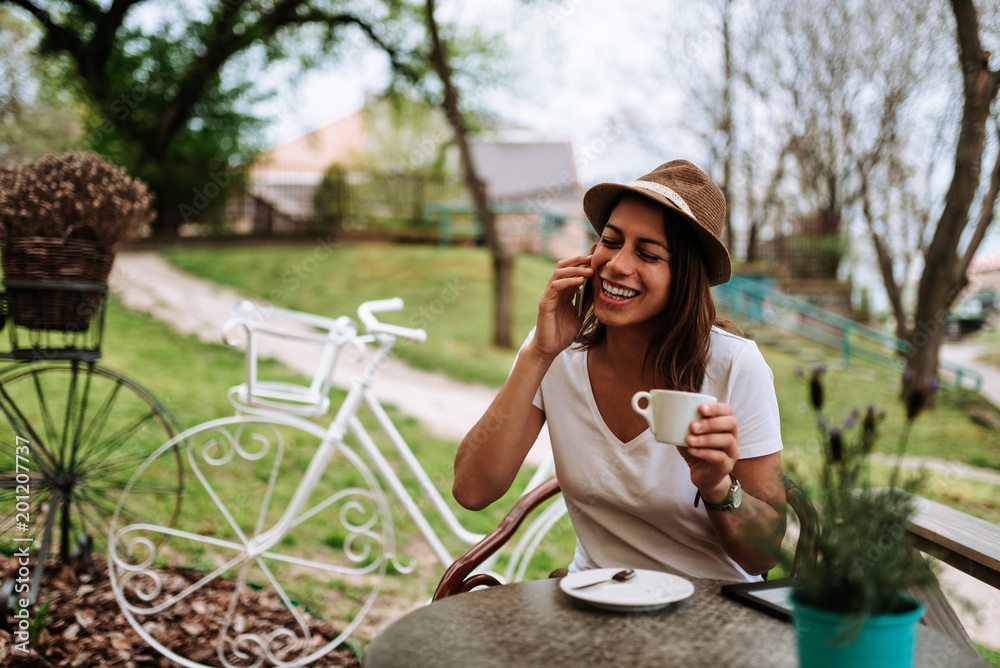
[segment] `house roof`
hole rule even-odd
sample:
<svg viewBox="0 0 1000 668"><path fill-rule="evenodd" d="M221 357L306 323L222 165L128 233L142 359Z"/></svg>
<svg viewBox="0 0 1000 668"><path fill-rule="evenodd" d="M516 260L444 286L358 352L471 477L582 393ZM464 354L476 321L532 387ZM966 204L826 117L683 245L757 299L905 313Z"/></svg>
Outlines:
<svg viewBox="0 0 1000 668"><path fill-rule="evenodd" d="M550 139L525 131L505 128L488 137L474 139L469 143L473 159L480 176L486 184L488 196L496 200L532 200L544 206L575 215L579 212L581 198L571 142L567 139ZM254 193L291 215L304 215L311 202L302 202L304 187L315 188L330 164L360 165L368 152L380 150L372 141L373 123L369 110L384 111L383 106L371 102L366 108L313 131L295 140L278 145L265 152L256 160L252 169Z"/></svg>
<svg viewBox="0 0 1000 668"><path fill-rule="evenodd" d="M296 219L303 219L308 218L314 214L313 196L316 188L315 184L310 185L298 184L280 184L256 183L251 186L250 193L254 196L269 203L278 212Z"/></svg>
<svg viewBox="0 0 1000 668"><path fill-rule="evenodd" d="M347 163L367 150L368 137L363 113L358 111L289 142L275 146L262 154L255 162L253 170L255 175L260 178L266 175L273 177L282 176L281 180L286 180L290 172L306 172L322 174L334 162Z"/></svg>
<svg viewBox="0 0 1000 668"><path fill-rule="evenodd" d="M519 199L545 193L556 199L577 198L579 187L571 143L567 141L477 141L470 144L473 159L481 179L486 183L489 197L495 199Z"/></svg>

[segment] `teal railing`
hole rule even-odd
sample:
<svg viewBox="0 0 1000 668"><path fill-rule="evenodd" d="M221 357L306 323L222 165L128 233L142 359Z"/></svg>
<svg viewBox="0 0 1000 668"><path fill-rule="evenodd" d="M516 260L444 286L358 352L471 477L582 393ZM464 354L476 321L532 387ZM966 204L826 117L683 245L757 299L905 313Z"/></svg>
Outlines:
<svg viewBox="0 0 1000 668"><path fill-rule="evenodd" d="M733 276L729 283L714 288L717 303L729 312L734 321L757 323L775 326L841 352L843 367L849 369L852 358L856 357L901 372L904 366L903 356L909 351L909 344L890 334L871 328L802 300L772 289L764 282L741 276ZM966 387L979 392L982 387L982 376L975 370L940 359L939 368L956 387Z"/></svg>

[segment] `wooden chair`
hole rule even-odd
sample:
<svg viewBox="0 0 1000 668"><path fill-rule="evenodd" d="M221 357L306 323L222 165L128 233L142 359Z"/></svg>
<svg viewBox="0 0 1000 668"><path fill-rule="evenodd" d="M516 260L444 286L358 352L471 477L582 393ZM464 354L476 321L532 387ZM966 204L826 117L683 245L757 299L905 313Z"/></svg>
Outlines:
<svg viewBox="0 0 1000 668"><path fill-rule="evenodd" d="M472 573L511 538L531 512L541 504L561 491L557 479L551 478L520 498L511 510L496 528L481 541L462 555L449 567L439 583L432 600L437 600L481 586L494 586L502 583L489 573ZM812 545L815 538L815 510L798 487L786 476L785 483L787 503L799 519L800 532L793 561L792 575L801 562L812 554Z"/></svg>
<svg viewBox="0 0 1000 668"><path fill-rule="evenodd" d="M792 510L798 521L799 533L790 570L790 576L795 576L803 562L808 559L815 560L814 546L816 537L816 529L818 522L817 512L802 490L789 477L785 476L784 481L787 506Z"/></svg>

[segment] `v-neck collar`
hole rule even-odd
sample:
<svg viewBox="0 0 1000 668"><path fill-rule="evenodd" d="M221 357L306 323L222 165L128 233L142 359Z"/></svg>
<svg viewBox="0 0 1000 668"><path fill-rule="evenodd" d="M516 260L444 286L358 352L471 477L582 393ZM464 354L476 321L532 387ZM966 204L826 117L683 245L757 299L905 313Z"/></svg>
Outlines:
<svg viewBox="0 0 1000 668"><path fill-rule="evenodd" d="M585 388L585 394L594 418L608 440L613 443L622 451L626 452L637 446L650 432L649 426L627 442L622 441L608 426L601 413L595 395L589 370L589 350L584 350L582 358L583 370L586 379Z"/></svg>

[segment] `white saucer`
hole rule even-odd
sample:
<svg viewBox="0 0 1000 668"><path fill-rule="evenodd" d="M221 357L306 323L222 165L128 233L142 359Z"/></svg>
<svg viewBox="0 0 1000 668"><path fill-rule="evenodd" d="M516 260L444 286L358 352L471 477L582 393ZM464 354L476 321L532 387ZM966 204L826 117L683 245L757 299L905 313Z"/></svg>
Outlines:
<svg viewBox="0 0 1000 668"><path fill-rule="evenodd" d="M691 582L677 575L656 571L636 569L636 576L625 583L609 582L584 589L574 590L575 587L608 579L621 569L617 568L605 568L588 570L569 574L560 580L560 588L569 595L596 607L608 610L627 612L657 610L677 601L687 598L693 594L694 586Z"/></svg>

